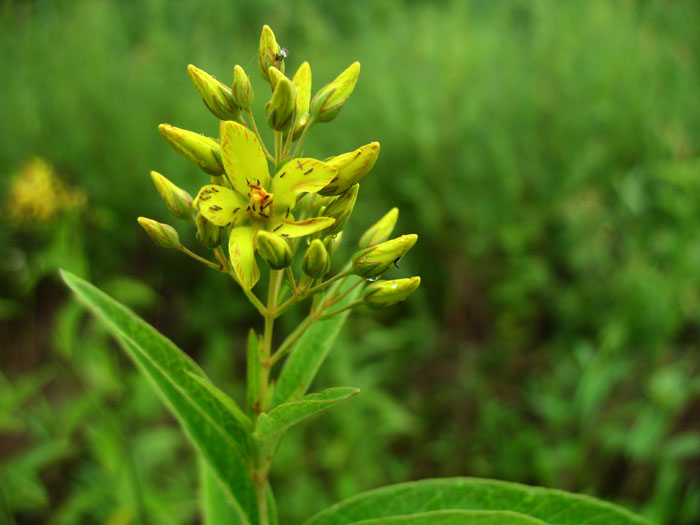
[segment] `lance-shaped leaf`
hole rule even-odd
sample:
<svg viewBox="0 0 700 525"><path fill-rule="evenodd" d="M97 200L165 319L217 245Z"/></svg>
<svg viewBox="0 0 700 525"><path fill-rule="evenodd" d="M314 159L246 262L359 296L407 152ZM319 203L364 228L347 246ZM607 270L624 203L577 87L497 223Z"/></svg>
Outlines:
<svg viewBox="0 0 700 525"><path fill-rule="evenodd" d="M270 190L274 196L273 211L277 214L284 214L295 207L297 196L303 192L313 193L323 188L336 176L337 168L317 159L309 158L297 158L291 160L280 169L272 180Z"/></svg>
<svg viewBox="0 0 700 525"><path fill-rule="evenodd" d="M354 523L384 523L383 519L393 518L386 523L415 523L413 516L436 511L462 510L467 511L505 511L527 518L534 518L536 523L567 525L647 525L647 521L618 506L587 496L569 493L563 491L492 480L465 477L457 478L431 479L395 485L374 490L352 497L321 512L307 521L305 525L340 525ZM397 521L398 517L403 517L406 521ZM498 523L511 523L505 520Z"/></svg>
<svg viewBox="0 0 700 525"><path fill-rule="evenodd" d="M63 270L62 277L66 283L86 306L97 315L118 338L128 356L134 361L148 379L179 421L195 446L201 453L226 489L239 510L239 523L257 523L257 510L254 486L248 474L249 445L247 432L226 407L192 376L207 379L197 364L168 339L127 308L114 300L89 283Z"/></svg>
<svg viewBox="0 0 700 525"><path fill-rule="evenodd" d="M222 121L220 128L221 140L221 153L224 167L236 191L245 197L250 190L248 183L253 182L265 188L269 186L270 179L267 162L262 146L254 132L234 121Z"/></svg>
<svg viewBox="0 0 700 525"><path fill-rule="evenodd" d="M363 520L354 524L369 525L546 525L545 521L508 511L473 511L450 510L446 511L436 511L400 516Z"/></svg>
<svg viewBox="0 0 700 525"><path fill-rule="evenodd" d="M247 346L247 408L250 415L256 413L256 403L259 399L261 388L260 371L260 354L259 349L262 344L259 337L256 335L255 331L251 328L248 335Z"/></svg>
<svg viewBox="0 0 700 525"><path fill-rule="evenodd" d="M300 397L307 392L321 365L328 355L337 337L349 314L349 310L326 320L318 321L311 325L296 342L289 356L285 362L277 381L271 406L275 406ZM333 308L340 308L348 304L356 299L362 288L358 285ZM341 293L357 283L357 278L349 277L342 288L334 286L333 291L337 290Z"/></svg>
<svg viewBox="0 0 700 525"><path fill-rule="evenodd" d="M258 418L254 436L262 441L266 441L278 438L291 426L313 415L330 407L336 403L350 398L359 393L359 389L352 387L337 387L327 389L321 392L307 395L298 401L283 403L267 413L261 413Z"/></svg>

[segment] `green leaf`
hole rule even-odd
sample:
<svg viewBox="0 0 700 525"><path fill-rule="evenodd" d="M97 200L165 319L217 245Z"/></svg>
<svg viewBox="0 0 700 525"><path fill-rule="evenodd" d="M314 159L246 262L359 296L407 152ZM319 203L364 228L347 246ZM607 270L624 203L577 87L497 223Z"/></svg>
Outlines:
<svg viewBox="0 0 700 525"><path fill-rule="evenodd" d="M245 429L246 433L252 433L253 429L253 423L241 410L232 398L213 384L211 381L204 377L187 372L186 373L212 395L215 399L219 401L222 407L226 409L231 417L233 418Z"/></svg>
<svg viewBox="0 0 700 525"><path fill-rule="evenodd" d="M207 463L200 458L199 462L202 517L204 525L236 525L248 523L241 514L237 504L232 500L228 491L224 489L220 482Z"/></svg>
<svg viewBox="0 0 700 525"><path fill-rule="evenodd" d="M281 404L268 413L261 413L256 424L255 437L263 441L279 438L288 428L314 414L324 410L336 403L347 399L359 393L359 389L351 387L338 387L327 389L320 393L309 394L300 400Z"/></svg>
<svg viewBox="0 0 700 525"><path fill-rule="evenodd" d="M285 362L276 384L275 390L272 402L273 407L291 400L304 394L309 388L321 365L328 355L349 314L349 310L330 319L316 322L308 328L295 344L290 355ZM345 306L356 299L363 286L358 286L333 308L336 309ZM346 280L341 292L352 286L360 279L353 276Z"/></svg>
<svg viewBox="0 0 700 525"><path fill-rule="evenodd" d="M179 421L197 449L205 458L238 507L238 519L243 523L257 523L257 509L254 486L248 474L249 437L242 425L231 415L230 410L193 376L207 380L204 374L195 362L168 339L131 311L111 298L89 283L63 270L62 278L77 295L106 325L118 338L126 352L148 378Z"/></svg>
<svg viewBox="0 0 700 525"><path fill-rule="evenodd" d="M546 523L541 520L516 513L507 511L477 511L450 510L446 511L436 511L383 518L372 519L353 522L354 525L541 525Z"/></svg>
<svg viewBox="0 0 700 525"><path fill-rule="evenodd" d="M555 490L499 481L465 477L461 478L432 479L389 486L364 493L348 499L321 512L307 521L307 525L340 525L375 520L368 523L402 523L398 521L380 521L380 519L406 517L406 523L415 523L408 516L442 510L485 511L507 511L520 517L537 519L541 523L565 525L639 525L649 523L621 507L586 496Z"/></svg>

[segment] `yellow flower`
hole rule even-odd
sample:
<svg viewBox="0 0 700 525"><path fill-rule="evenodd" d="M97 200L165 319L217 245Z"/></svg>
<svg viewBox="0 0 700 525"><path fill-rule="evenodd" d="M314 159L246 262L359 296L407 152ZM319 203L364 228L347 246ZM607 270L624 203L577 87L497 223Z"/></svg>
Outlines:
<svg viewBox="0 0 700 525"><path fill-rule="evenodd" d="M215 225L230 228L229 239L229 254L233 269L238 280L245 289L250 289L259 281L260 271L255 258L258 233L264 230L286 238L300 237L320 231L333 224L334 219L327 217L319 217L296 221L292 213L299 195L305 192L314 193L325 187L336 175L338 169L314 158L295 158L280 167L274 177L270 177L267 163L262 146L254 133L244 126L234 121L224 121L221 125L221 154L226 174L233 188L216 185L207 185L201 189L194 203L200 214Z"/></svg>

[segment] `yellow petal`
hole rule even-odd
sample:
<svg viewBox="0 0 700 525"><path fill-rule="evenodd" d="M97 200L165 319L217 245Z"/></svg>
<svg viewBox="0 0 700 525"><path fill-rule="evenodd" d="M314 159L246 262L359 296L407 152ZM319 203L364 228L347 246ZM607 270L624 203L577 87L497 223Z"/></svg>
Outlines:
<svg viewBox="0 0 700 525"><path fill-rule="evenodd" d="M248 205L247 201L242 196L230 189L221 186L213 185L207 185L202 188L199 193L194 202L194 207L209 221L218 226L235 226L243 218L247 215L245 211Z"/></svg>
<svg viewBox="0 0 700 525"><path fill-rule="evenodd" d="M273 213L278 214L285 214L294 208L298 194L302 192L315 193L324 187L336 176L337 168L321 161L311 158L298 158L290 161L281 168L272 180L270 192L274 195L273 204Z"/></svg>
<svg viewBox="0 0 700 525"><path fill-rule="evenodd" d="M280 219L272 219L269 223L269 229L282 237L286 237L293 238L308 235L326 229L334 223L334 219L327 217L317 217L294 222L293 220L288 221Z"/></svg>
<svg viewBox="0 0 700 525"><path fill-rule="evenodd" d="M229 242L229 254L233 270L241 286L245 289L249 290L256 284L260 276L260 271L255 258L255 238L258 230L252 226L240 226L232 229L230 233Z"/></svg>
<svg viewBox="0 0 700 525"><path fill-rule="evenodd" d="M255 134L243 125L233 121L221 121L221 150L224 167L236 191L245 196L250 191L248 187L249 182L259 183L262 187L267 188L270 180L267 162L261 145Z"/></svg>

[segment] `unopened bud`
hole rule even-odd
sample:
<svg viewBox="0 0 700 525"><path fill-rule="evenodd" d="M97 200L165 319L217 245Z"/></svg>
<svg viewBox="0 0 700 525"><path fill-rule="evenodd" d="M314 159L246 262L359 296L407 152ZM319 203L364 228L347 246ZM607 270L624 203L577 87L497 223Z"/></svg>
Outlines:
<svg viewBox="0 0 700 525"><path fill-rule="evenodd" d="M304 256L302 268L303 272L310 277L315 278L319 278L324 276L330 271L331 263L329 254L323 242L319 239L315 239L310 244Z"/></svg>
<svg viewBox="0 0 700 525"><path fill-rule="evenodd" d="M200 213L198 213L195 219L196 229L197 227L196 237L200 244L209 249L213 249L221 245L223 233L223 228L214 224L209 221Z"/></svg>
<svg viewBox="0 0 700 525"><path fill-rule="evenodd" d="M334 235L343 231L353 211L359 190L359 184L355 184L346 191L334 199L323 211L323 216L335 218L335 222L326 230L326 234L330 235Z"/></svg>
<svg viewBox="0 0 700 525"><path fill-rule="evenodd" d="M138 222L144 229L154 242L159 245L166 248L179 248L181 245L179 240L179 236L175 229L168 225L143 217L139 217Z"/></svg>
<svg viewBox="0 0 700 525"><path fill-rule="evenodd" d="M250 80L244 70L239 64L234 67L234 76L232 94L234 100L237 105L246 110L250 108L254 101L254 94Z"/></svg>
<svg viewBox="0 0 700 525"><path fill-rule="evenodd" d="M359 76L360 68L359 62L355 62L342 73L332 82L324 87L316 94L311 102L310 109L311 117L314 121L323 122L327 122L334 119L352 92Z"/></svg>
<svg viewBox="0 0 700 525"><path fill-rule="evenodd" d="M221 150L220 145L216 140L197 133L179 128L166 124L161 124L158 128L161 135L175 151L200 167L207 173L216 175L225 173L221 159Z"/></svg>
<svg viewBox="0 0 700 525"><path fill-rule="evenodd" d="M421 280L419 276L395 280L372 282L365 289L362 296L363 300L370 308L379 309L387 307L404 300L419 287Z"/></svg>
<svg viewBox="0 0 700 525"><path fill-rule="evenodd" d="M192 198L189 193L173 184L173 183L161 174L151 170L151 176L157 191L172 213L178 217L187 219L191 217L192 213Z"/></svg>
<svg viewBox="0 0 700 525"><path fill-rule="evenodd" d="M400 259L404 256L417 241L417 235L413 234L408 234L379 244L365 249L358 252L353 256L352 267L353 273L362 277L370 278L379 277L389 269L392 265L396 265Z"/></svg>
<svg viewBox="0 0 700 525"><path fill-rule="evenodd" d="M296 114L294 130L295 137L299 134L308 123L310 116L309 112L310 94L312 78L310 66L308 62L303 62L298 69L293 78L293 82L296 88L297 95L296 102Z"/></svg>
<svg viewBox="0 0 700 525"><path fill-rule="evenodd" d="M284 59L287 57L287 50L281 47L277 42L274 34L272 30L268 25L264 25L261 36L258 52L258 60L261 74L264 79L269 81L269 68L274 67L284 73L285 69Z"/></svg>
<svg viewBox="0 0 700 525"><path fill-rule="evenodd" d="M293 122L295 111L296 97L296 93L294 85L287 77L283 76L276 83L272 96L265 108L266 118L269 126L276 131L283 131L289 128Z"/></svg>
<svg viewBox="0 0 700 525"><path fill-rule="evenodd" d="M392 232L397 221L399 212L398 208L394 208L385 215L365 232L360 239L359 243L359 247L364 249L380 243L388 239Z"/></svg>
<svg viewBox="0 0 700 525"><path fill-rule="evenodd" d="M374 166L380 150L380 144L376 141L358 148L354 151L330 158L324 162L336 167L338 170L336 175L332 181L319 192L322 195L338 195L345 191L367 174Z"/></svg>
<svg viewBox="0 0 700 525"><path fill-rule="evenodd" d="M258 252L271 268L279 270L289 266L293 260L293 249L291 243L286 239L274 233L262 230L257 235Z"/></svg>
<svg viewBox="0 0 700 525"><path fill-rule="evenodd" d="M326 236L324 239L324 244L330 255L332 257L342 241L343 231L337 234L332 236Z"/></svg>
<svg viewBox="0 0 700 525"><path fill-rule="evenodd" d="M190 64L187 69L190 77L208 109L221 120L240 120L240 109L235 102L230 88L212 76L200 69Z"/></svg>

